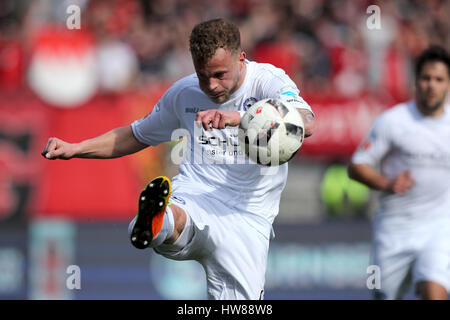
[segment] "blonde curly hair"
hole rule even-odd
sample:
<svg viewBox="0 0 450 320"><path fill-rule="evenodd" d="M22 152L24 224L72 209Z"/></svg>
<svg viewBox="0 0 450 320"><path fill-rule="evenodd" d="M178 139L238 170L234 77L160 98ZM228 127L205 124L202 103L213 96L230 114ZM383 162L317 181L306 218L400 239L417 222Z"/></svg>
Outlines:
<svg viewBox="0 0 450 320"><path fill-rule="evenodd" d="M225 19L220 18L218 19L209 20L198 24L192 30L189 41L191 54L195 64L204 64L212 58L218 48L223 48L231 52L236 52L241 49L240 34L238 27Z"/></svg>

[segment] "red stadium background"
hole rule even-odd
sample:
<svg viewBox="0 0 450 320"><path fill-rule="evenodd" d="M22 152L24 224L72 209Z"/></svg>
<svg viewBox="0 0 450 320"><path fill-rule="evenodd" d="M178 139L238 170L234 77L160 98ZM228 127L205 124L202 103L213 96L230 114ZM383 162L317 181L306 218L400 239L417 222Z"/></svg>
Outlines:
<svg viewBox="0 0 450 320"><path fill-rule="evenodd" d="M173 175L177 171L167 155L171 145L165 144L124 158L109 160L93 160L47 161L40 154L49 137L57 137L70 142L77 142L125 125L148 114L170 84L193 71L187 40L191 29L198 22L220 16L234 21L241 30L242 44L249 60L271 63L285 70L298 85L302 96L314 109L317 125L314 135L306 140L300 151L290 164L288 181L274 226L277 235L271 245L267 274L266 299L368 299L370 294L365 286L370 240L370 219L375 203L371 197L363 208L348 203L346 165L349 158L362 141L376 116L386 109L413 96L414 60L429 44L440 44L450 50L450 1L288 0L195 0L70 0L66 1L22 0L1 0L0 5L0 299L203 299L203 290L197 291L199 275L194 267L169 262L149 253L136 252L127 241L127 223L137 212L137 196L144 185L157 174ZM331 178L331 191L341 195L333 213L326 206L321 187L330 166L337 166L343 176ZM79 265L83 273L82 290L67 290L66 284L68 265ZM380 28L369 28L368 19L377 18L372 11L366 11L373 4L380 8ZM184 280L174 281L176 275L185 275Z"/></svg>

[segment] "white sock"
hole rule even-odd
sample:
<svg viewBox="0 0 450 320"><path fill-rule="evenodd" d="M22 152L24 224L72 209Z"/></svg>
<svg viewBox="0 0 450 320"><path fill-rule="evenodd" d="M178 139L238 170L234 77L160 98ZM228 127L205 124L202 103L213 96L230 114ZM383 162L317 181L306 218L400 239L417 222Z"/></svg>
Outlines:
<svg viewBox="0 0 450 320"><path fill-rule="evenodd" d="M169 238L169 237L173 235L175 223L174 225L174 219L172 211L168 205L164 214L163 221L163 225L160 231L156 236L151 242L149 246L150 247L156 247L160 245ZM137 215L130 223L128 229L128 233L130 237L136 221Z"/></svg>
<svg viewBox="0 0 450 320"><path fill-rule="evenodd" d="M172 245L173 249L180 250L186 246L191 240L194 234L194 226L193 226L191 217L187 214L186 215L186 221L185 226L179 237L177 239Z"/></svg>

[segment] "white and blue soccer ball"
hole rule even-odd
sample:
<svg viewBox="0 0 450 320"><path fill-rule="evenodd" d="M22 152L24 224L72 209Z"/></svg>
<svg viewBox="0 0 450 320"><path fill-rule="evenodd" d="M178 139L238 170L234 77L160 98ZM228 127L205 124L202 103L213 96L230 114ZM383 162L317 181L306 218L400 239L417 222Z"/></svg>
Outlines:
<svg viewBox="0 0 450 320"><path fill-rule="evenodd" d="M253 161L259 164L270 166L274 166L283 164L289 161L301 147L304 139L304 124L301 116L297 109L288 102L277 99L270 98L261 100L253 104L246 112L241 120L239 128L239 144L247 156Z"/></svg>

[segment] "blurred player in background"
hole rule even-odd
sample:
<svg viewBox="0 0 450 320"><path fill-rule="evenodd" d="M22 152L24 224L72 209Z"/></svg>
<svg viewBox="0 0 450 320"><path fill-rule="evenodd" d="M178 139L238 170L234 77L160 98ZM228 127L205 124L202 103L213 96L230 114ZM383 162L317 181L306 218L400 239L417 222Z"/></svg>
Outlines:
<svg viewBox="0 0 450 320"><path fill-rule="evenodd" d="M305 136L311 135L314 123L311 107L300 97L297 87L284 71L268 64L260 64L248 61L240 46L240 33L235 25L222 19L215 19L198 24L192 31L190 39L190 49L196 73L179 80L167 90L150 115L125 127L117 128L101 136L73 144L51 137L41 154L49 159L94 158L114 158L134 153L148 147L172 140L174 131L181 128L187 132L191 143L179 168L179 173L173 180L173 194L170 179L160 176L151 181L140 194L138 214L130 224L129 232L132 244L139 249L151 248L166 257L177 260L197 260L206 270L208 298L213 299L262 299L269 242L273 232L272 224L278 212L281 193L285 185L287 176L287 163L278 167L277 175L262 175L260 165L250 163L238 164L236 150L238 139L237 131L241 116L249 105L264 98L275 98L287 101L297 107L305 122ZM201 159L210 161L197 162L197 155Z"/></svg>
<svg viewBox="0 0 450 320"><path fill-rule="evenodd" d="M450 285L450 110L446 100L450 85L450 58L445 49L432 45L417 58L415 77L416 96L414 100L397 105L382 114L375 122L367 138L353 156L349 169L349 176L381 192L380 207L374 218L373 263L381 268L381 289L376 291L375 298L388 299L401 299L412 282L415 286L416 291L422 299L446 299Z"/></svg>

